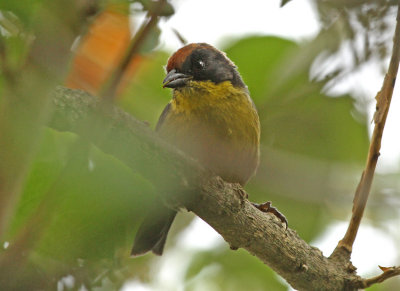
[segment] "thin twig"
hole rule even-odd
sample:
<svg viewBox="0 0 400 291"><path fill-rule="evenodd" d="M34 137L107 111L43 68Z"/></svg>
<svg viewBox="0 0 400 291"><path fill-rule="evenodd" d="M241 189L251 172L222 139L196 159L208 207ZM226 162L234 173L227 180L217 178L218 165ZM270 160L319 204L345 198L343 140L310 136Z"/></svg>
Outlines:
<svg viewBox="0 0 400 291"><path fill-rule="evenodd" d="M385 124L392 97L399 65L400 57L400 2L399 2L396 25L393 42L393 49L388 71L384 79L381 91L376 95L377 103L374 119L375 125L368 154L366 166L359 183L354 198L352 216L347 230L345 235L336 248L332 256L335 256L336 252L344 249L347 250L349 255L351 254L353 244L357 234L367 201L370 191L378 158L380 154L381 142Z"/></svg>
<svg viewBox="0 0 400 291"><path fill-rule="evenodd" d="M388 268L381 274L377 276L367 279L363 280L363 286L359 286L362 288L366 288L372 286L373 284L380 283L392 277L400 275L400 267L398 266L399 267L394 267Z"/></svg>
<svg viewBox="0 0 400 291"><path fill-rule="evenodd" d="M130 46L121 62L111 75L109 79L106 83L99 95L103 98L106 99L112 100L116 92L117 88L120 83L122 77L129 65L132 59L138 52L143 43L153 28L157 23L161 12L167 0L161 0L156 3L154 8L149 11L145 20L133 39L130 44Z"/></svg>
<svg viewBox="0 0 400 291"><path fill-rule="evenodd" d="M183 36L177 29L173 28L172 30L182 45L186 45L188 42Z"/></svg>

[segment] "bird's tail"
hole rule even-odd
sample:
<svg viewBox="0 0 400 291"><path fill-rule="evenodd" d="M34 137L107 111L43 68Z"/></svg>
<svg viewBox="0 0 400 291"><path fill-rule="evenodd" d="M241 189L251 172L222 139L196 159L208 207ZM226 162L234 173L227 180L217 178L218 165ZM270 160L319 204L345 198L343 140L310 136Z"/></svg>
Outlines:
<svg viewBox="0 0 400 291"><path fill-rule="evenodd" d="M133 247L131 251L131 256L139 256L144 254L150 251L157 255L162 255L168 232L175 217L178 212L175 211L159 205L157 213L150 213L146 216L144 220L140 226L135 238Z"/></svg>

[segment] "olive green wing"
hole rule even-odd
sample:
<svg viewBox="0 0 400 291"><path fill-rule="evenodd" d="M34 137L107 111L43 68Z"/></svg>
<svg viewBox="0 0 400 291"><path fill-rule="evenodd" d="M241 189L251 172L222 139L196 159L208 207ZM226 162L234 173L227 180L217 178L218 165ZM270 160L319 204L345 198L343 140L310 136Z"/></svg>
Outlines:
<svg viewBox="0 0 400 291"><path fill-rule="evenodd" d="M163 124L166 118L169 114L171 111L171 103L168 103L161 114L157 123L155 130L156 132L159 131Z"/></svg>

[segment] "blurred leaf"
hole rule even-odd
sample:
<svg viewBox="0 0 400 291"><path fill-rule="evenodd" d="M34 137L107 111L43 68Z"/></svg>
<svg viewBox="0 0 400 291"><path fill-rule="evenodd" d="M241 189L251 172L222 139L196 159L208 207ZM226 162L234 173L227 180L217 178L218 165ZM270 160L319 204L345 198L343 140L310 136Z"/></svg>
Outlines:
<svg viewBox="0 0 400 291"><path fill-rule="evenodd" d="M62 133L62 134L52 130L46 130L37 156L34 162L18 207L18 209L11 226L12 233L14 233L24 225L37 208L46 193L52 185L66 163L68 158L68 150L76 139L76 135L71 133Z"/></svg>
<svg viewBox="0 0 400 291"><path fill-rule="evenodd" d="M119 161L112 157L107 155L92 147L89 152L89 156L84 154L79 158L73 161L67 168L63 167L71 157L79 155L77 151L70 152L70 145L74 138L72 134L55 132L51 130L47 130L40 152L35 161L34 168L26 186L18 211L15 217L14 230L33 212L43 196L58 179L56 189L51 189L53 195L57 195L57 203L48 215L50 219L49 223L36 251L49 257L67 262L74 261L78 258L95 260L99 260L106 257L112 258L118 246L126 246L126 257L129 253L129 245L133 239L133 230L139 221L145 210L149 198L153 197L153 189L144 179L133 173Z"/></svg>
<svg viewBox="0 0 400 291"><path fill-rule="evenodd" d="M331 196L327 181L331 181L334 168L313 161L339 162L351 164L364 162L368 146L368 137L365 117L361 116L362 124L353 117L361 115L354 108L351 96L330 97L322 94L323 82L310 82L309 73L313 58L305 58L307 46L298 45L291 41L275 37L249 37L238 41L226 49L227 55L233 59L249 88L252 97L258 107L262 130L261 134L263 149L258 174L249 185L250 198L254 201L263 202L271 199L274 205L288 217L290 227L296 229L303 238L308 241L315 237L329 220L326 214L326 209L323 202ZM287 185L296 185L290 190ZM307 199L301 193L307 193ZM314 199L312 195L320 197Z"/></svg>
<svg viewBox="0 0 400 291"><path fill-rule="evenodd" d="M127 2L107 6L102 12L97 15L86 33L81 39L75 53L70 71L66 79L66 87L85 90L93 95L98 95L104 84L110 77L111 73L116 69L128 49L131 38L131 31L129 21L129 7ZM132 74L126 74L125 78L132 78Z"/></svg>
<svg viewBox="0 0 400 291"><path fill-rule="evenodd" d="M24 64L28 51L29 47L25 40L18 37L11 36L11 37L0 37L2 38L0 41L4 41L3 46L4 44L4 53L7 57L6 62L2 66L6 67L6 69L12 71L20 69Z"/></svg>
<svg viewBox="0 0 400 291"><path fill-rule="evenodd" d="M356 0L344 1L334 1L328 0L326 1L314 0L315 7L317 11L320 22L329 30L333 29L330 35L339 38L339 44L346 44L347 53L352 55L350 62L347 57L345 66L354 70L369 61L385 60L391 50L392 27L397 7L397 1L377 0L372 0L360 1ZM337 48L343 50L343 45Z"/></svg>
<svg viewBox="0 0 400 291"><path fill-rule="evenodd" d="M175 13L174 8L168 1L165 1L164 6L163 5L161 12L158 14L161 16L171 16ZM149 11L150 11L157 5L158 1L142 0L138 0L135 2L138 2L142 4L144 10Z"/></svg>
<svg viewBox="0 0 400 291"><path fill-rule="evenodd" d="M138 69L130 85L118 101L121 106L137 118L149 122L153 128L154 127L163 109L167 104L172 96L170 90L162 88L162 81L165 77L165 72L164 67L167 61L169 55L167 53L158 51L144 56L146 59Z"/></svg>
<svg viewBox="0 0 400 291"><path fill-rule="evenodd" d="M248 254L245 250L241 249L234 252L227 250L223 251L219 250L208 252L198 253L188 269L187 274L187 290L200 290L205 289L202 282L212 283L219 287L217 290L230 290L234 291L247 290L272 290L276 291L281 290L287 290L286 286L279 282L276 274L258 259ZM214 271L204 272L204 270L213 266ZM195 279L201 275L201 279L197 280Z"/></svg>
<svg viewBox="0 0 400 291"><path fill-rule="evenodd" d="M86 91L93 95L98 96L104 88L106 82L108 82L124 60L127 52L132 44L136 40L132 36L132 27L130 23L129 7L126 1L120 3L109 5L102 12L97 15L87 31L81 38L75 52L72 62L71 68L65 82L67 87L75 89L81 89ZM118 81L117 91L117 95L121 95L134 77L143 61L149 61L142 54L148 53L158 45L160 33L160 29L156 27L147 34L139 50L140 53L137 53L132 56L123 74Z"/></svg>
<svg viewBox="0 0 400 291"><path fill-rule="evenodd" d="M297 45L293 42L275 37L250 37L237 42L226 50L227 54L236 62L258 108L262 124L262 142L272 147L320 159L335 160L346 162L363 162L368 146L368 137L364 116L362 124L354 119L355 113L351 96L329 97L321 93L324 84L309 81L309 70L313 60L304 63L298 68L281 80L282 74L291 63L297 63L296 56L301 54L302 47ZM280 87L275 87L278 81Z"/></svg>
<svg viewBox="0 0 400 291"><path fill-rule="evenodd" d="M294 53L298 46L294 42L276 37L262 37L255 36L238 40L228 47L224 49L230 59L234 61L237 67L249 89L252 97L256 104L263 102L267 98L276 98L279 96L270 96L263 93L270 91L269 87L274 86L276 78L279 78L278 72L280 71L279 67L285 61L287 57Z"/></svg>
<svg viewBox="0 0 400 291"><path fill-rule="evenodd" d="M39 0L33 1L29 0L13 1L6 1L6 0L0 2L0 10L4 11L8 11L12 13L18 17L24 24L27 28L34 17L34 16L37 11L37 8L45 2L48 0Z"/></svg>
<svg viewBox="0 0 400 291"><path fill-rule="evenodd" d="M283 7L284 6L291 1L293 0L281 0L281 2L280 6Z"/></svg>
<svg viewBox="0 0 400 291"><path fill-rule="evenodd" d="M0 173L2 182L0 186L1 209L0 214L0 237L8 227L16 205L18 201L31 166L32 158L35 154L42 135L43 127L50 113L50 93L63 75L68 57L68 53L74 37L70 25L72 23L77 24L73 8L59 1L55 5L53 1L47 6L40 5L37 9L27 6L35 13L29 26L21 25L26 31L17 31L21 39L28 38L34 35L28 52L24 46L24 41L20 41L13 49L11 41L0 45L2 70L5 74L3 92L5 99L1 101L0 128L0 153L1 159ZM1 40L15 37L12 32L1 29L3 35ZM48 12L53 8L52 13Z"/></svg>

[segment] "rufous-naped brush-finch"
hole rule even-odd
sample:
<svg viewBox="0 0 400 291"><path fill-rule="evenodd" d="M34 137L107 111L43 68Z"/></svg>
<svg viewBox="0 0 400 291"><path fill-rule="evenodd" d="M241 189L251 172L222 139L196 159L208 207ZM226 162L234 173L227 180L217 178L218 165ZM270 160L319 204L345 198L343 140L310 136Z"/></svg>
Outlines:
<svg viewBox="0 0 400 291"><path fill-rule="evenodd" d="M156 129L159 135L195 159L203 166L228 182L238 183L243 186L255 172L259 163L260 125L258 114L247 87L243 81L234 63L222 52L212 46L205 43L194 43L182 47L170 57L166 68L167 74L163 82L163 87L172 88L174 93L172 99L165 108L160 117ZM157 213L149 213L140 227L136 236L131 255L140 255L150 251L158 255L162 254L168 232L177 212L159 204Z"/></svg>

